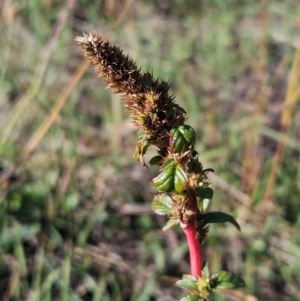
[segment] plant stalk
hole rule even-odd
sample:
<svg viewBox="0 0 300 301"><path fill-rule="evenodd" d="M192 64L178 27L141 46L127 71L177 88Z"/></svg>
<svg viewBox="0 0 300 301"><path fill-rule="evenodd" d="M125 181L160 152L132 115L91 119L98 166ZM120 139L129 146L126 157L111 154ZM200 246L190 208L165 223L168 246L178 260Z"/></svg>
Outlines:
<svg viewBox="0 0 300 301"><path fill-rule="evenodd" d="M182 227L186 235L188 244L190 257L191 275L195 276L196 277L201 277L202 275L202 248L201 248L196 229L196 214L189 222L188 224Z"/></svg>

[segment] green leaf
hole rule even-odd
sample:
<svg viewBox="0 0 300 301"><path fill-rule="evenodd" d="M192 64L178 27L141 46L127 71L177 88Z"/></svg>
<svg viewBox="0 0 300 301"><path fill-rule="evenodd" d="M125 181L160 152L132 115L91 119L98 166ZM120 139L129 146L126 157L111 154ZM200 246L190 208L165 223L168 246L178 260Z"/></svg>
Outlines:
<svg viewBox="0 0 300 301"><path fill-rule="evenodd" d="M191 145L193 145L195 143L196 137L196 133L194 129L191 126L187 125L182 125L178 127L179 129L182 133L184 137L185 141Z"/></svg>
<svg viewBox="0 0 300 301"><path fill-rule="evenodd" d="M147 150L150 145L150 143L145 132L144 131L140 131L138 137L138 141L134 151L133 156L136 160L140 161L144 166L145 164L143 157L145 154Z"/></svg>
<svg viewBox="0 0 300 301"><path fill-rule="evenodd" d="M198 196L202 199L212 199L213 195L213 189L209 187L205 186L199 189Z"/></svg>
<svg viewBox="0 0 300 301"><path fill-rule="evenodd" d="M173 202L172 198L167 195L168 194L163 193L162 194L156 195L153 200L151 206L152 210L156 213L160 215L166 215L170 213L171 211L172 206Z"/></svg>
<svg viewBox="0 0 300 301"><path fill-rule="evenodd" d="M205 212L211 200L212 199L205 199L197 198L197 201L198 207L200 211L201 212Z"/></svg>
<svg viewBox="0 0 300 301"><path fill-rule="evenodd" d="M175 189L178 193L182 193L183 192L185 187L188 180L187 176L181 165L177 165L175 171L174 185Z"/></svg>
<svg viewBox="0 0 300 301"><path fill-rule="evenodd" d="M73 193L68 195L67 195L63 198L62 203L61 205L64 210L68 212L75 209L79 206L79 195L77 193Z"/></svg>
<svg viewBox="0 0 300 301"><path fill-rule="evenodd" d="M176 167L174 160L169 160L163 164L162 167L162 172L150 182L160 191L170 192L170 191L174 190L174 183Z"/></svg>
<svg viewBox="0 0 300 301"><path fill-rule="evenodd" d="M180 220L178 219L169 219L165 226L163 227L162 231L165 232L171 229L180 224Z"/></svg>
<svg viewBox="0 0 300 301"><path fill-rule="evenodd" d="M194 275L184 274L182 277L182 279L186 279L190 280L197 281L197 277L193 276Z"/></svg>
<svg viewBox="0 0 300 301"><path fill-rule="evenodd" d="M198 193L198 199L197 197L198 203L198 207L200 211L201 212L205 212L213 196L213 189L209 188L211 187L203 186L205 187L200 187Z"/></svg>
<svg viewBox="0 0 300 301"><path fill-rule="evenodd" d="M195 295L189 295L181 299L179 300L181 301L201 301L201 298L199 296Z"/></svg>
<svg viewBox="0 0 300 301"><path fill-rule="evenodd" d="M191 126L187 125L182 125L178 127L171 130L171 135L172 139L171 143L173 152L182 153L192 148L194 145L196 137L196 134L194 130Z"/></svg>
<svg viewBox="0 0 300 301"><path fill-rule="evenodd" d="M167 161L163 164L161 169L162 171L159 175L152 180L152 184L159 190L162 191L169 192L175 189L178 193L182 193L184 189L188 180L187 176L183 168L180 164L176 164L174 160L172 159Z"/></svg>
<svg viewBox="0 0 300 301"><path fill-rule="evenodd" d="M202 263L202 265L201 269L204 276L208 278L209 277L209 273L207 265L207 262L204 260Z"/></svg>
<svg viewBox="0 0 300 301"><path fill-rule="evenodd" d="M156 165L160 165L162 158L162 157L158 155L153 157L152 157L149 162L149 163L151 166Z"/></svg>
<svg viewBox="0 0 300 301"><path fill-rule="evenodd" d="M234 217L226 213L222 212L215 211L214 213L213 211L211 212L205 213L201 215L201 220L204 226L205 225L211 223L218 223L229 222L233 224L239 231L241 230L239 225L237 221L234 218Z"/></svg>
<svg viewBox="0 0 300 301"><path fill-rule="evenodd" d="M227 289L242 287L246 287L244 280L240 277L232 273L226 271L222 271L213 275L210 279L210 287L212 290Z"/></svg>
<svg viewBox="0 0 300 301"><path fill-rule="evenodd" d="M176 283L176 285L185 289L192 291L197 291L198 289L198 285L197 280L187 279L181 279L183 280L178 280Z"/></svg>
<svg viewBox="0 0 300 301"><path fill-rule="evenodd" d="M171 159L167 160L167 161L163 163L162 168L163 169L165 169L172 166L176 166L175 161L172 159Z"/></svg>

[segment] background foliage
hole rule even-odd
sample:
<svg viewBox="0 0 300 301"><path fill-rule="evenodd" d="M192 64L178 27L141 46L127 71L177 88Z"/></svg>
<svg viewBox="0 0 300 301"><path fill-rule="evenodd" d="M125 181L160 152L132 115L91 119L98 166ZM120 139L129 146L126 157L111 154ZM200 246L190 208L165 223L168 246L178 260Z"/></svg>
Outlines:
<svg viewBox="0 0 300 301"><path fill-rule="evenodd" d="M243 229L239 234L231 225L211 227L205 250L211 272L226 269L243 276L248 286L244 289L213 296L210 300L300 300L300 171L300 131L299 88L300 78L299 21L300 9L298 1L178 0L141 1L137 0L73 0L11 1L1 2L0 111L0 300L127 300L135 301L158 300L178 300L183 292L172 285L182 274L189 272L187 249L184 235L180 231L161 233L164 220L152 213L149 206L154 190L148 183L157 171L143 168L131 156L135 143L135 130L118 96L112 95L83 60L72 39L83 32L96 31L122 47L145 70L153 71L154 76L169 79L178 103L186 109L189 123L197 132L198 138L196 148L205 167L213 167L216 173L211 178L215 192L213 209L233 213Z"/></svg>

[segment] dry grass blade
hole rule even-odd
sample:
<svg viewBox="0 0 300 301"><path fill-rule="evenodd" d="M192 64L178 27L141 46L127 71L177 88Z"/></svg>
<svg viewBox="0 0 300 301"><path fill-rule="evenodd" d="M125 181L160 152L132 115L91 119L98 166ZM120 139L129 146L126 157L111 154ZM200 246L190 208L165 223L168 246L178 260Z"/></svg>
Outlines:
<svg viewBox="0 0 300 301"><path fill-rule="evenodd" d="M245 193L251 195L257 184L262 167L262 160L260 148L261 142L261 124L258 124L253 127L248 129L245 133L245 141L243 163L242 163L244 171L242 174L242 188ZM268 0L262 0L261 3L260 22L261 34L261 38L259 46L257 70L256 71L256 93L253 99L255 106L255 113L258 118L263 114L266 108L266 100L264 95L265 93L266 83L265 79L266 75L266 70L268 55L267 43L268 31L268 13L269 5Z"/></svg>
<svg viewBox="0 0 300 301"><path fill-rule="evenodd" d="M285 141L287 137L288 130L292 120L293 107L296 103L299 98L300 90L299 91L300 77L300 47L296 51L292 68L288 84L288 86L284 103L284 107L281 118L281 130L275 154L273 158L273 161L270 174L264 196L264 201L271 201L273 188L278 176L278 171L282 161L285 150Z"/></svg>
<svg viewBox="0 0 300 301"><path fill-rule="evenodd" d="M85 72L89 65L88 61L84 61L78 68L71 79L69 83L67 84L58 98L51 111L42 124L39 128L31 138L26 145L23 151L21 158L26 159L34 149L42 138L47 132L53 123L54 123L67 100L72 91L79 81Z"/></svg>
<svg viewBox="0 0 300 301"><path fill-rule="evenodd" d="M113 267L117 269L118 271L126 273L129 275L133 275L131 269L128 265L122 258L122 257L117 254L112 252L108 255L102 255L99 249L100 248L90 245L89 244L88 248L82 249L84 248L76 247L74 250L75 254L80 257L85 256L86 256L92 261L94 265L104 268L109 268Z"/></svg>
<svg viewBox="0 0 300 301"><path fill-rule="evenodd" d="M124 4L120 10L118 15L116 17L114 24L112 25L112 29L113 29L120 25L123 19L131 8L133 7L135 0L127 0Z"/></svg>
<svg viewBox="0 0 300 301"><path fill-rule="evenodd" d="M7 258L7 262L9 265L12 271L12 272L8 286L6 291L3 296L2 295L1 301L7 301L11 300L18 285L20 278L20 271L18 267L18 263L16 261L12 256L8 256Z"/></svg>

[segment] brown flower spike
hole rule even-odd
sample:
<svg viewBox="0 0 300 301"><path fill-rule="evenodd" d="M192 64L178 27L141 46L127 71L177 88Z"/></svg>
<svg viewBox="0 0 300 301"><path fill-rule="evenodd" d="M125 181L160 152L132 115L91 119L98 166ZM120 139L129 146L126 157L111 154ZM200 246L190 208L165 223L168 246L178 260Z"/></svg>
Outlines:
<svg viewBox="0 0 300 301"><path fill-rule="evenodd" d="M110 44L107 40L104 40L96 34L93 33L82 37L76 37L75 41L82 49L83 54L90 62L94 64L96 71L100 77L104 78L108 86L114 89L116 93L124 95L124 102L133 119L134 123L139 127L142 138L140 144L140 150L138 150L138 155L142 156L145 151L142 144L146 141L150 144L157 145L161 154L166 155L169 138L169 130L183 124L185 120L185 113L184 109L174 103L174 97L168 94L169 84L161 80L154 80L152 75L148 72L141 73L141 70L136 65L131 58L123 54L122 50L118 47Z"/></svg>

